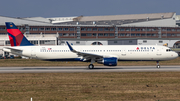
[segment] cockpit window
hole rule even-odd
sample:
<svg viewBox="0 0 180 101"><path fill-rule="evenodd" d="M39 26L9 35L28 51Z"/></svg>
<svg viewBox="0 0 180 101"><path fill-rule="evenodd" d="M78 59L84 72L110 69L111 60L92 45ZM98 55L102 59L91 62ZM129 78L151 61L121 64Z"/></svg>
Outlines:
<svg viewBox="0 0 180 101"><path fill-rule="evenodd" d="M170 49L166 49L166 52L173 51Z"/></svg>

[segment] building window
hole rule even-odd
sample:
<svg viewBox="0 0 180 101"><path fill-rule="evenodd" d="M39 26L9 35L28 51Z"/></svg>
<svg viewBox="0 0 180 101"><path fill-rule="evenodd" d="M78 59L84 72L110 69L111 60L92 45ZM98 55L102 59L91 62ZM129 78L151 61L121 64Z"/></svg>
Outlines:
<svg viewBox="0 0 180 101"><path fill-rule="evenodd" d="M56 31L56 28L51 28L52 31Z"/></svg>
<svg viewBox="0 0 180 101"><path fill-rule="evenodd" d="M114 43L117 43L117 41L114 41Z"/></svg>
<svg viewBox="0 0 180 101"><path fill-rule="evenodd" d="M86 34L85 33L81 33L81 36L86 36Z"/></svg>
<svg viewBox="0 0 180 101"><path fill-rule="evenodd" d="M49 45L54 45L55 44L55 40L40 40L40 44Z"/></svg>
<svg viewBox="0 0 180 101"><path fill-rule="evenodd" d="M38 41L30 41L30 43L34 44L38 44Z"/></svg>
<svg viewBox="0 0 180 101"><path fill-rule="evenodd" d="M21 27L18 29L22 31L26 29Z"/></svg>
<svg viewBox="0 0 180 101"><path fill-rule="evenodd" d="M152 31L156 31L158 29L152 29Z"/></svg>
<svg viewBox="0 0 180 101"><path fill-rule="evenodd" d="M44 28L39 28L40 31L44 31Z"/></svg>
<svg viewBox="0 0 180 101"><path fill-rule="evenodd" d="M50 31L50 28L45 28L46 31Z"/></svg>
<svg viewBox="0 0 180 101"><path fill-rule="evenodd" d="M136 36L141 36L141 34L136 34Z"/></svg>
<svg viewBox="0 0 180 101"><path fill-rule="evenodd" d="M110 33L109 36L114 36L114 33Z"/></svg>
<svg viewBox="0 0 180 101"><path fill-rule="evenodd" d="M63 34L61 33L59 33L59 36L63 36Z"/></svg>
<svg viewBox="0 0 180 101"><path fill-rule="evenodd" d="M104 36L108 36L109 34L108 33L104 33Z"/></svg>
<svg viewBox="0 0 180 101"><path fill-rule="evenodd" d="M32 28L32 31L38 31L38 28Z"/></svg>
<svg viewBox="0 0 180 101"><path fill-rule="evenodd" d="M70 33L69 36L74 36L74 33Z"/></svg>
<svg viewBox="0 0 180 101"><path fill-rule="evenodd" d="M145 27L144 29L143 27L142 31L146 31Z"/></svg>
<svg viewBox="0 0 180 101"><path fill-rule="evenodd" d="M97 31L97 28L93 28L93 31Z"/></svg>
<svg viewBox="0 0 180 101"><path fill-rule="evenodd" d="M140 27L139 29L138 27L137 31L141 31Z"/></svg>
<svg viewBox="0 0 180 101"><path fill-rule="evenodd" d="M176 31L176 29L172 29L172 31Z"/></svg>
<svg viewBox="0 0 180 101"><path fill-rule="evenodd" d="M62 28L58 28L58 31L62 31Z"/></svg>
<svg viewBox="0 0 180 101"><path fill-rule="evenodd" d="M94 33L93 32L93 36L96 36L98 34Z"/></svg>
<svg viewBox="0 0 180 101"><path fill-rule="evenodd" d="M103 33L99 33L98 36L103 36Z"/></svg>
<svg viewBox="0 0 180 101"><path fill-rule="evenodd" d="M130 36L130 34L126 34L126 36Z"/></svg>
<svg viewBox="0 0 180 101"><path fill-rule="evenodd" d="M147 34L147 36L151 36L151 34Z"/></svg>
<svg viewBox="0 0 180 101"><path fill-rule="evenodd" d="M92 28L87 28L87 31L92 31Z"/></svg>
<svg viewBox="0 0 180 101"><path fill-rule="evenodd" d="M5 27L0 27L0 30L5 30Z"/></svg>
<svg viewBox="0 0 180 101"><path fill-rule="evenodd" d="M0 35L6 35L6 33L0 33Z"/></svg>
<svg viewBox="0 0 180 101"><path fill-rule="evenodd" d="M159 43L163 43L163 41L159 41Z"/></svg>
<svg viewBox="0 0 180 101"><path fill-rule="evenodd" d="M152 30L148 28L147 31L151 31Z"/></svg>
<svg viewBox="0 0 180 101"><path fill-rule="evenodd" d="M147 40L143 40L143 43L147 43Z"/></svg>
<svg viewBox="0 0 180 101"><path fill-rule="evenodd" d="M108 28L104 28L104 31L109 31L109 29Z"/></svg>
<svg viewBox="0 0 180 101"><path fill-rule="evenodd" d="M174 34L172 34L172 36L177 36Z"/></svg>
<svg viewBox="0 0 180 101"><path fill-rule="evenodd" d="M166 36L166 34L162 34L162 36Z"/></svg>
<svg viewBox="0 0 180 101"><path fill-rule="evenodd" d="M92 34L90 33L88 33L87 36L92 36Z"/></svg>
<svg viewBox="0 0 180 101"><path fill-rule="evenodd" d="M135 34L131 34L131 36L135 36Z"/></svg>
<svg viewBox="0 0 180 101"><path fill-rule="evenodd" d="M177 29L177 31L180 31L180 29Z"/></svg>
<svg viewBox="0 0 180 101"><path fill-rule="evenodd" d="M156 36L156 34L152 34L152 36Z"/></svg>
<svg viewBox="0 0 180 101"><path fill-rule="evenodd" d="M68 31L70 29L67 28L63 28L63 31Z"/></svg>
<svg viewBox="0 0 180 101"><path fill-rule="evenodd" d="M136 29L134 28L132 28L131 31L136 31Z"/></svg>
<svg viewBox="0 0 180 101"><path fill-rule="evenodd" d="M81 31L86 31L86 28L81 28Z"/></svg>
<svg viewBox="0 0 180 101"><path fill-rule="evenodd" d="M10 41L6 41L6 43L5 41L6 45L10 45Z"/></svg>
<svg viewBox="0 0 180 101"><path fill-rule="evenodd" d="M162 29L162 31L166 31L166 29Z"/></svg>
<svg viewBox="0 0 180 101"><path fill-rule="evenodd" d="M114 28L110 28L110 31L114 31Z"/></svg>
<svg viewBox="0 0 180 101"><path fill-rule="evenodd" d="M63 36L69 36L69 34L67 33L63 33Z"/></svg>
<svg viewBox="0 0 180 101"><path fill-rule="evenodd" d="M167 34L167 36L171 36L171 34Z"/></svg>
<svg viewBox="0 0 180 101"><path fill-rule="evenodd" d="M98 28L98 31L103 31L104 28Z"/></svg>
<svg viewBox="0 0 180 101"><path fill-rule="evenodd" d="M123 28L118 29L121 31L125 31L125 29Z"/></svg>
<svg viewBox="0 0 180 101"><path fill-rule="evenodd" d="M171 29L167 29L167 31L171 31Z"/></svg>
<svg viewBox="0 0 180 101"><path fill-rule="evenodd" d="M130 31L130 28L126 28L126 31Z"/></svg>
<svg viewBox="0 0 180 101"><path fill-rule="evenodd" d="M145 36L145 34L141 34L141 36Z"/></svg>
<svg viewBox="0 0 180 101"><path fill-rule="evenodd" d="M125 34L120 34L120 36L125 36Z"/></svg>
<svg viewBox="0 0 180 101"><path fill-rule="evenodd" d="M69 31L74 31L76 29L74 28L69 28Z"/></svg>

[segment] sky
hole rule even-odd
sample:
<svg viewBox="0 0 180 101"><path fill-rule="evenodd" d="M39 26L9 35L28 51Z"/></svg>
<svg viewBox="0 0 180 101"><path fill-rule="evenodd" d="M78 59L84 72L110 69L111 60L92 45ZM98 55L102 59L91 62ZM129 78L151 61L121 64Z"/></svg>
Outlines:
<svg viewBox="0 0 180 101"><path fill-rule="evenodd" d="M179 14L180 16L180 0L2 0L0 4L0 14L1 16L14 17L47 17L45 18L52 17L64 17L79 16L83 15L84 16L89 16L110 15L114 15L135 14L140 14L153 13L157 13L176 12L178 16Z"/></svg>

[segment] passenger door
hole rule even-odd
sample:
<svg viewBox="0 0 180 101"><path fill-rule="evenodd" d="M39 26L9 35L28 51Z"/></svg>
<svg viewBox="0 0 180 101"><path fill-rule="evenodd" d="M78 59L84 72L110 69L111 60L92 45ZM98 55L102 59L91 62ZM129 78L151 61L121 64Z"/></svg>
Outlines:
<svg viewBox="0 0 180 101"><path fill-rule="evenodd" d="M161 56L162 55L161 50L161 48L159 47L157 47L156 55L159 56Z"/></svg>
<svg viewBox="0 0 180 101"><path fill-rule="evenodd" d="M32 47L31 50L31 58L36 58L36 47Z"/></svg>

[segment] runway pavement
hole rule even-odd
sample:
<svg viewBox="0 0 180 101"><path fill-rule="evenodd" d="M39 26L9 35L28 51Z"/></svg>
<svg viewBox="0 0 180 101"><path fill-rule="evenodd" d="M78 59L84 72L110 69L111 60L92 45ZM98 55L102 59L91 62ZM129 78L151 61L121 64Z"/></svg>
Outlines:
<svg viewBox="0 0 180 101"><path fill-rule="evenodd" d="M55 72L53 73L62 72L73 72L71 73L76 72L156 72L167 71L165 72L174 71L180 71L180 66L161 66L161 68L156 68L156 66L121 66L111 67L101 66L97 66L93 69L88 69L87 66L77 66L75 67L0 67L0 73L50 73Z"/></svg>

